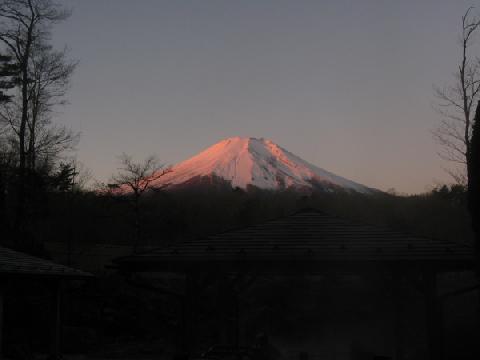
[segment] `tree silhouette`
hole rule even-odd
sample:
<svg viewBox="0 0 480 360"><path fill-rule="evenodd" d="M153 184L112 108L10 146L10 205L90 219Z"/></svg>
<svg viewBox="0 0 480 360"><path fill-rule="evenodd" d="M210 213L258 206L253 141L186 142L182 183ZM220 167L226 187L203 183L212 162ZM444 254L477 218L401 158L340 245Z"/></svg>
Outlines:
<svg viewBox="0 0 480 360"><path fill-rule="evenodd" d="M477 257L477 271L480 276L480 100L477 105L472 127L472 134L469 151L467 159L468 179L468 190L467 194L469 211L471 216L472 226L474 232L476 253Z"/></svg>
<svg viewBox="0 0 480 360"><path fill-rule="evenodd" d="M458 182L466 185L467 181L465 170L467 163L467 158L471 142L472 130L472 116L475 105L480 98L480 59L471 55L470 51L474 38L480 28L480 18L471 15L473 8L469 7L462 17L462 24L460 40L461 52L461 59L455 74L455 81L453 85L442 88L436 87L435 94L438 100L436 109L442 116L440 124L433 133L435 138L442 148L439 154L443 159L460 164L460 171L449 170L450 175Z"/></svg>
<svg viewBox="0 0 480 360"><path fill-rule="evenodd" d="M110 184L110 188L116 192L131 198L134 214L134 252L137 252L141 238L141 212L140 201L145 192L155 189L160 189L156 182L171 170L160 163L155 156L150 156L141 162L134 161L132 157L124 153L120 157L121 166L118 173L112 177L114 183Z"/></svg>
<svg viewBox="0 0 480 360"><path fill-rule="evenodd" d="M29 130L29 122L32 118L31 110L32 86L32 66L40 50L45 48L50 40L50 31L51 25L66 19L70 14L53 0L1 0L0 5L0 42L8 55L18 68L18 76L15 85L17 89L17 100L12 102L12 106L6 106L2 112L2 119L12 125L13 134L16 139L15 145L17 149L18 157L17 204L15 226L20 237L22 237L26 217L25 210L27 197L26 190L28 150L28 135L31 130L31 121Z"/></svg>

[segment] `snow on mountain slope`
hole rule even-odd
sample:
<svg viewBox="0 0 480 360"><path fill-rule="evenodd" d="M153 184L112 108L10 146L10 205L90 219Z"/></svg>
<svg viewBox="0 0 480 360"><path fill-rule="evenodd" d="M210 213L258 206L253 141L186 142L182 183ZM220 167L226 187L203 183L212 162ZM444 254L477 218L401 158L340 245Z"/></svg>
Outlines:
<svg viewBox="0 0 480 360"><path fill-rule="evenodd" d="M313 165L305 161L269 140L265 139L233 137L221 141L192 157L172 167L172 171L160 179L155 185L165 185L170 186L183 184L194 178L215 175L230 182L233 187L239 187L245 189L249 184L264 189L283 189L291 187L300 188L310 188L317 186L332 190L338 188L365 193L371 193L372 189L339 176Z"/></svg>

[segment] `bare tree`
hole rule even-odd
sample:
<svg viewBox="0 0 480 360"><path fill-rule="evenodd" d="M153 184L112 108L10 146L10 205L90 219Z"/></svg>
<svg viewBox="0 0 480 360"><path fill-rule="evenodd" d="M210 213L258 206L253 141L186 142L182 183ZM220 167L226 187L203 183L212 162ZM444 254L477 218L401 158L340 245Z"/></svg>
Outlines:
<svg viewBox="0 0 480 360"><path fill-rule="evenodd" d="M21 113L18 130L19 148L19 160L20 172L24 172L26 165L26 157L27 145L25 140L27 132L29 114L30 82L30 64L34 55L34 50L49 40L50 34L50 26L55 23L64 20L70 15L51 0L2 0L0 3L0 40L4 45L9 55L13 57L18 65L19 69L19 74L18 83L20 102L20 109Z"/></svg>
<svg viewBox="0 0 480 360"><path fill-rule="evenodd" d="M16 106L8 107L4 114L8 122L16 125L13 135L17 138L18 154L18 186L16 226L20 231L24 218L27 159L29 147L28 135L32 128L31 110L32 106L32 64L35 64L37 50L44 48L50 39L50 30L52 25L65 19L69 16L68 12L55 2L51 0L0 0L0 42L6 51L6 55L12 58L18 68L18 75L16 83L17 93Z"/></svg>
<svg viewBox="0 0 480 360"><path fill-rule="evenodd" d="M480 277L480 100L477 104L472 126L472 136L467 159L468 179L468 192L467 190L468 207L471 219L473 232L474 233L475 247L477 262L477 276Z"/></svg>
<svg viewBox="0 0 480 360"><path fill-rule="evenodd" d="M466 185L468 180L466 171L467 157L469 152L472 132L473 108L480 98L480 59L471 54L470 50L480 26L480 19L472 14L473 8L469 7L462 17L462 24L460 40L461 52L461 58L455 76L455 81L453 85L442 88L435 87L435 94L438 101L436 109L442 116L439 126L433 133L435 138L442 147L439 155L444 159L459 164L461 171L452 170L448 171L456 181Z"/></svg>
<svg viewBox="0 0 480 360"><path fill-rule="evenodd" d="M108 187L115 189L117 193L124 195L131 196L134 215L134 252L137 252L141 236L141 214L140 201L143 194L151 190L160 188L156 183L163 176L171 171L170 168L161 164L155 156L150 156L141 162L134 161L132 157L124 153L120 157L120 161L121 165L119 169L119 173L112 177L113 183Z"/></svg>
<svg viewBox="0 0 480 360"><path fill-rule="evenodd" d="M78 135L62 126L52 126L51 116L56 106L66 104L65 98L76 63L66 59L66 50L60 51L53 51L50 46L39 44L34 49L30 68L29 101L28 136L27 159L27 167L35 170L35 164L38 156L47 156L51 159L66 150L72 149L78 139Z"/></svg>

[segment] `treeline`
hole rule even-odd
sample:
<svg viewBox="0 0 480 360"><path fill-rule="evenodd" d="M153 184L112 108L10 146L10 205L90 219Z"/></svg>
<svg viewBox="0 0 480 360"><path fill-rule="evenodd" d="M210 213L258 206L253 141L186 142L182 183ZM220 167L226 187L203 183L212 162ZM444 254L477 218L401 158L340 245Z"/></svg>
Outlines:
<svg viewBox="0 0 480 360"><path fill-rule="evenodd" d="M52 26L68 18L70 13L61 5L51 0L5 0L0 2L0 226L2 233L2 243L15 248L31 252L41 253L41 244L36 233L44 221L45 205L47 194L71 190L77 172L73 161L68 159L69 151L74 150L79 135L54 121L60 107L66 103L66 96L76 62L69 59L66 49L58 50L51 45L51 34Z"/></svg>
<svg viewBox="0 0 480 360"><path fill-rule="evenodd" d="M368 223L388 226L396 230L418 235L469 243L472 238L466 204L466 194L461 186L442 186L424 194L408 196L398 196L385 193L370 195L347 192L326 193L320 192L309 194L293 191L278 192L255 189L244 190L225 187L206 187L168 191L152 191L140 199L140 248L162 246L178 241L193 239L233 228L242 227L287 215L304 208L314 208L336 215ZM135 234L135 214L128 195L119 196L102 193L79 192L50 193L44 200L43 225L35 233L44 240L62 242L132 245Z"/></svg>

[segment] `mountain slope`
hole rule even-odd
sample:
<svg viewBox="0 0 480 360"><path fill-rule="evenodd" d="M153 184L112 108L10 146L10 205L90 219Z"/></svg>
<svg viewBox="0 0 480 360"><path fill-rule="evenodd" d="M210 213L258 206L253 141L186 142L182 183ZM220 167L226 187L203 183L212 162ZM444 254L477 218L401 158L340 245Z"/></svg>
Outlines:
<svg viewBox="0 0 480 360"><path fill-rule="evenodd" d="M183 184L199 177L208 177L214 175L230 182L233 187L239 187L245 189L250 185L263 189L279 190L292 187L297 188L309 188L320 187L325 190L331 190L340 189L365 193L370 193L372 189L339 176L313 165L286 150L269 140L264 139L233 137L221 141L215 144L189 159L174 166L171 172L160 179L156 184L171 186Z"/></svg>

